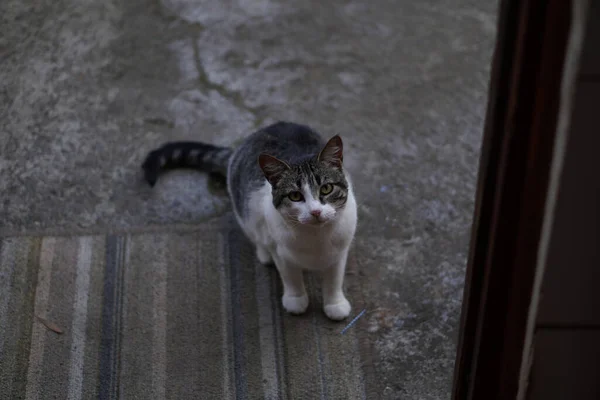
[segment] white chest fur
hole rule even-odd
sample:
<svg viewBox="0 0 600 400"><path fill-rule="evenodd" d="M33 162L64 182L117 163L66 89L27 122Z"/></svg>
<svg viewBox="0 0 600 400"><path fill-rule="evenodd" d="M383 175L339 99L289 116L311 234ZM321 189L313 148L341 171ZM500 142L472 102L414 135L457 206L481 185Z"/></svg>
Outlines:
<svg viewBox="0 0 600 400"><path fill-rule="evenodd" d="M357 219L356 202L351 189L346 204L334 221L322 226L312 226L292 225L284 220L272 204L270 184L266 183L264 187L253 194L248 205L248 217L243 220L238 217L238 221L246 234L255 244L269 251L272 255L283 259L290 264L305 269L327 269L337 262L347 252L355 234Z"/></svg>
<svg viewBox="0 0 600 400"><path fill-rule="evenodd" d="M344 255L352 240L353 232L341 232L338 226L333 227L315 228L314 227L304 230L297 229L294 233L279 237L282 238L275 242L275 251L278 256L289 264L305 269L316 270L323 269L327 269L335 266Z"/></svg>

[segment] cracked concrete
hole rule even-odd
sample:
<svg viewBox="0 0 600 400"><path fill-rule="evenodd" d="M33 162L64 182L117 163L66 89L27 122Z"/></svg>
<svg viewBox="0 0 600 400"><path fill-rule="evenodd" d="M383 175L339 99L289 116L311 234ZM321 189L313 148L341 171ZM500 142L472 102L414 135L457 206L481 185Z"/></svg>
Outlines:
<svg viewBox="0 0 600 400"><path fill-rule="evenodd" d="M196 139L223 145L233 145L256 128L281 119L309 124L327 136L339 133L345 138L347 167L352 172L359 201L360 223L354 251L368 312L357 328L366 330L374 356L375 392L384 399L449 399L464 271L470 232L479 151L495 30L496 1L453 0L445 3L350 0L286 2L279 0L162 0L111 0L100 2L77 0L4 0L0 7L0 233L121 230L174 223L191 225L230 209L224 188L201 173L173 172L152 190L141 181L140 163L147 151L168 140Z"/></svg>

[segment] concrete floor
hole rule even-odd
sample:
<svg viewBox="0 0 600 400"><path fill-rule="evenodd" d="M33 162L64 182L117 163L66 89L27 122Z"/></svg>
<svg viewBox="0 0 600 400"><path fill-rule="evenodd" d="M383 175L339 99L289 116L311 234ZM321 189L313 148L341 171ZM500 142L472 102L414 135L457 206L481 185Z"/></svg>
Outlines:
<svg viewBox="0 0 600 400"><path fill-rule="evenodd" d="M0 234L125 231L151 225L194 224L227 211L230 205L223 188L200 173L173 172L152 190L142 183L140 164L146 152L165 141L186 138L231 145L260 126L282 119L309 124L327 136L339 133L346 141L345 163L352 174L359 203L360 223L354 250L370 312L362 323L370 335L379 394L386 399L449 399L479 154L495 28L496 1L451 0L447 1L344 0L289 2L278 0L36 0L3 0L0 9Z"/></svg>

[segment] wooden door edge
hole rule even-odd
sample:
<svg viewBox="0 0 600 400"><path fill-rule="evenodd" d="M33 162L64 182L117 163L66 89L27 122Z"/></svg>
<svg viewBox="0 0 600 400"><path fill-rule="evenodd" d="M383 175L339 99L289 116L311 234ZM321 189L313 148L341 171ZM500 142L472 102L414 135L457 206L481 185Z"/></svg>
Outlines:
<svg viewBox="0 0 600 400"><path fill-rule="evenodd" d="M480 166L472 235L463 301L460 331L454 377L452 399L515 399L518 393L530 305L534 286L539 245L544 219L544 213L557 127L561 88L568 39L571 27L572 0L502 0L499 9L497 45L495 49Z"/></svg>

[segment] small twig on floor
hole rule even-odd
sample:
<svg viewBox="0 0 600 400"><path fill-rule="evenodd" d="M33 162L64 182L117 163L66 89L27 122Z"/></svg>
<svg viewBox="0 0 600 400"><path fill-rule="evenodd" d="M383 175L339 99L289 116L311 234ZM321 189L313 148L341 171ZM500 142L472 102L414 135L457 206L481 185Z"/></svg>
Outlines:
<svg viewBox="0 0 600 400"><path fill-rule="evenodd" d="M47 320L36 315L36 318L44 325L50 330L58 334L62 334L63 332L63 330L55 324Z"/></svg>
<svg viewBox="0 0 600 400"><path fill-rule="evenodd" d="M366 312L366 309L364 309L341 331L341 334L344 334L350 327L354 325L359 318Z"/></svg>

